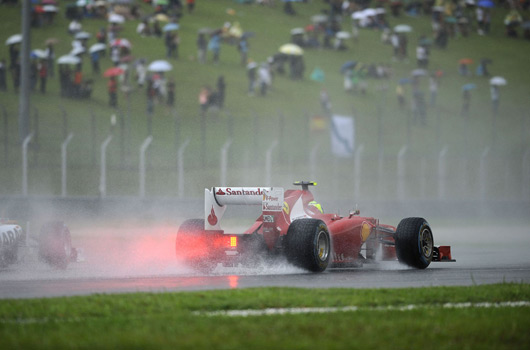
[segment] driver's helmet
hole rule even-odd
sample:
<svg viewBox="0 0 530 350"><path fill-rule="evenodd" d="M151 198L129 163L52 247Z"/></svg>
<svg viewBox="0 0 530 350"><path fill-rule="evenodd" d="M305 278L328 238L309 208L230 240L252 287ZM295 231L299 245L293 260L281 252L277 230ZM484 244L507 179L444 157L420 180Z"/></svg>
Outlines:
<svg viewBox="0 0 530 350"><path fill-rule="evenodd" d="M323 213L323 210L321 204L315 201L312 201L308 203L308 206L311 208L315 208L317 210L321 213Z"/></svg>

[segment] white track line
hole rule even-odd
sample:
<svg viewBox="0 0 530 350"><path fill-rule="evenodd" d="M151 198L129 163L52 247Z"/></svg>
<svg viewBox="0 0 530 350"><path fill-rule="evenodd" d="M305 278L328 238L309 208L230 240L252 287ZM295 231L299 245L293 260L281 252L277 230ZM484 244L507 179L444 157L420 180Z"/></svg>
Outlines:
<svg viewBox="0 0 530 350"><path fill-rule="evenodd" d="M260 316L280 315L291 314L324 313L367 311L407 311L421 309L431 309L435 308L452 309L477 308L503 308L526 307L530 307L530 301L513 301L515 302L481 303L452 303L428 305L413 305L415 304L400 306L372 307L347 306L345 307L326 307L318 308L314 307L302 308L271 308L255 310L251 309L243 310L223 310L208 312L194 312L195 315L208 316L222 316L237 317Z"/></svg>

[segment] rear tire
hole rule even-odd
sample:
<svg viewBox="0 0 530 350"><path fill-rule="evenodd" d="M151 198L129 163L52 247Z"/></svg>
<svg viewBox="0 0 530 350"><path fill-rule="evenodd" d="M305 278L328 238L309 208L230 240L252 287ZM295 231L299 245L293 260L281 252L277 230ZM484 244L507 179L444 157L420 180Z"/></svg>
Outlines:
<svg viewBox="0 0 530 350"><path fill-rule="evenodd" d="M400 221L394 236L395 242L396 254L399 261L409 266L420 269L424 269L428 267L432 260L434 248L434 243L432 231L428 223L425 219L417 217L407 218Z"/></svg>
<svg viewBox="0 0 530 350"><path fill-rule="evenodd" d="M204 229L204 219L191 219L185 221L179 228L176 239L176 252L177 258L193 269L203 273L209 273L213 271L217 265L217 262L212 252L213 250L209 238Z"/></svg>
<svg viewBox="0 0 530 350"><path fill-rule="evenodd" d="M44 224L41 228L39 235L39 258L54 267L61 269L66 269L71 258L72 254L71 235L69 230L62 221L53 221Z"/></svg>
<svg viewBox="0 0 530 350"><path fill-rule="evenodd" d="M322 220L309 219L299 219L292 222L289 227L285 240L286 255L289 262L297 266L313 272L322 272L327 268L331 253L331 238L326 224Z"/></svg>

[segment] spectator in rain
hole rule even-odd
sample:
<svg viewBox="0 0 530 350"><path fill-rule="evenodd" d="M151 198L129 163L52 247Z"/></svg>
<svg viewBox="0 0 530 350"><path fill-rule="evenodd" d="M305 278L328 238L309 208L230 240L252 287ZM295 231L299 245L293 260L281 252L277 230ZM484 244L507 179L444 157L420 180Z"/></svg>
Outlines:
<svg viewBox="0 0 530 350"><path fill-rule="evenodd" d="M175 83L173 78L169 79L167 90L167 105L171 107L175 106L174 105L175 97Z"/></svg>
<svg viewBox="0 0 530 350"><path fill-rule="evenodd" d="M54 46L51 42L47 44L46 55L47 64L48 76L53 78L54 76L54 63L55 59Z"/></svg>
<svg viewBox="0 0 530 350"><path fill-rule="evenodd" d="M498 113L499 103L499 89L497 85L491 85L490 88L490 93L492 104L492 110L495 115L499 114Z"/></svg>
<svg viewBox="0 0 530 350"><path fill-rule="evenodd" d="M259 68L258 71L258 78L260 89L260 95L264 97L267 93L268 88L271 84L271 80L270 69L267 63L262 63Z"/></svg>
<svg viewBox="0 0 530 350"><path fill-rule="evenodd" d="M247 75L249 82L248 88L248 92L249 96L253 96L254 94L254 90L256 81L257 73L257 65L254 61L250 60L250 61L247 65Z"/></svg>
<svg viewBox="0 0 530 350"><path fill-rule="evenodd" d="M2 59L0 62L0 91L6 91L7 89L7 84L6 80L7 72L7 67L5 59Z"/></svg>
<svg viewBox="0 0 530 350"><path fill-rule="evenodd" d="M138 60L136 64L136 70L137 82L140 87L144 87L143 86L145 82L147 72L145 64L145 59L141 58L143 59Z"/></svg>
<svg viewBox="0 0 530 350"><path fill-rule="evenodd" d="M101 27L99 31L98 31L96 35L96 39L98 43L102 43L105 44L107 39L107 35L105 27Z"/></svg>
<svg viewBox="0 0 530 350"><path fill-rule="evenodd" d="M120 48L117 46L113 46L111 49L111 59L113 63L114 66L118 66L118 65L120 61Z"/></svg>
<svg viewBox="0 0 530 350"><path fill-rule="evenodd" d="M147 112L151 115L154 111L154 100L156 93L152 79L148 79L147 82L146 94L147 96Z"/></svg>
<svg viewBox="0 0 530 350"><path fill-rule="evenodd" d="M109 105L112 107L117 107L117 82L114 76L113 76L109 78L108 85L107 84L108 89L109 99Z"/></svg>
<svg viewBox="0 0 530 350"><path fill-rule="evenodd" d="M186 0L187 7L189 15L190 14L192 14L193 10L194 12L195 4L195 0Z"/></svg>
<svg viewBox="0 0 530 350"><path fill-rule="evenodd" d="M74 74L74 79L73 84L74 82L73 89L73 93L75 97L79 97L80 89L81 91L82 78L82 74L80 66L78 66Z"/></svg>
<svg viewBox="0 0 530 350"><path fill-rule="evenodd" d="M82 26L80 22L76 19L74 18L70 23L68 27L68 33L72 35L74 35L82 30Z"/></svg>
<svg viewBox="0 0 530 350"><path fill-rule="evenodd" d="M420 68L427 68L428 64L428 52L427 48L423 45L418 45L416 49L416 53L417 65Z"/></svg>
<svg viewBox="0 0 530 350"><path fill-rule="evenodd" d="M206 39L205 33L199 31L197 39L198 59L199 62L204 64L206 61L206 54L208 43Z"/></svg>
<svg viewBox="0 0 530 350"><path fill-rule="evenodd" d="M226 85L223 74L222 75L218 77L217 84L217 104L221 110L224 106L226 88Z"/></svg>
<svg viewBox="0 0 530 350"><path fill-rule="evenodd" d="M248 42L246 38L245 37L241 37L238 43L238 50L240 54L240 61L242 66L243 66L247 63L248 49Z"/></svg>
<svg viewBox="0 0 530 350"><path fill-rule="evenodd" d="M396 88L396 93L398 101L400 108L404 108L406 103L404 89L402 84L398 84Z"/></svg>
<svg viewBox="0 0 530 350"><path fill-rule="evenodd" d="M14 67L17 62L18 62L19 56L19 50L18 45L14 44L10 45L9 46L9 52L10 64L10 68Z"/></svg>
<svg viewBox="0 0 530 350"><path fill-rule="evenodd" d="M468 89L463 89L462 93L463 101L461 112L461 116L467 118L469 115L469 111L471 95L471 91Z"/></svg>
<svg viewBox="0 0 530 350"><path fill-rule="evenodd" d="M137 33L144 37L149 36L151 35L151 31L150 26L148 20L144 20L138 24L137 29L136 28Z"/></svg>
<svg viewBox="0 0 530 350"><path fill-rule="evenodd" d="M90 53L91 62L92 64L92 68L93 74L98 74L100 73L99 58L99 51L95 51Z"/></svg>
<svg viewBox="0 0 530 350"><path fill-rule="evenodd" d="M331 115L331 104L330 100L329 95L326 89L323 88L320 93L320 102L322 110L326 115Z"/></svg>
<svg viewBox="0 0 530 350"><path fill-rule="evenodd" d="M206 87L202 87L199 93L199 100L201 117L205 117L207 111L210 98L210 92L208 88Z"/></svg>
<svg viewBox="0 0 530 350"><path fill-rule="evenodd" d="M162 29L161 29L159 21L155 21L153 27L153 32L156 37L161 38L163 34Z"/></svg>
<svg viewBox="0 0 530 350"><path fill-rule="evenodd" d="M208 44L208 49L213 52L213 60L214 64L218 64L220 53L221 38L219 32L217 32L212 35Z"/></svg>
<svg viewBox="0 0 530 350"><path fill-rule="evenodd" d="M174 38L174 33L170 31L167 31L165 34L165 43L166 49L167 55L166 53L167 58L172 58L175 51L176 46Z"/></svg>
<svg viewBox="0 0 530 350"><path fill-rule="evenodd" d="M39 63L38 68L39 72L40 84L40 89L41 93L45 94L46 92L46 84L48 73L47 68L47 64L46 60L41 60Z"/></svg>
<svg viewBox="0 0 530 350"><path fill-rule="evenodd" d="M435 74L431 74L429 78L429 83L430 99L430 103L431 107L434 107L436 103L437 94L438 90L438 79Z"/></svg>
<svg viewBox="0 0 530 350"><path fill-rule="evenodd" d="M32 60L30 64L30 88L33 92L37 84L38 78L38 73L37 62L34 60Z"/></svg>

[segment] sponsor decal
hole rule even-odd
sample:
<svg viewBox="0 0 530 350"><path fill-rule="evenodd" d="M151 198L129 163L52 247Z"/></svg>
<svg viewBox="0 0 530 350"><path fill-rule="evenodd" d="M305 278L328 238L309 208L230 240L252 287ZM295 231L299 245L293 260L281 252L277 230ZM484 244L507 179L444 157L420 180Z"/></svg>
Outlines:
<svg viewBox="0 0 530 350"><path fill-rule="evenodd" d="M283 210L287 216L288 214L289 216L290 211L290 208L287 202L284 201L283 206Z"/></svg>
<svg viewBox="0 0 530 350"><path fill-rule="evenodd" d="M216 191L216 195L229 195L227 196L234 195L264 195L265 193L265 189L261 188L257 188L254 190L242 189L244 188L234 189L233 189L229 187L224 189L219 188L217 192Z"/></svg>
<svg viewBox="0 0 530 350"><path fill-rule="evenodd" d="M218 219L215 213L213 205L211 211L211 212L207 219L208 219L208 223L212 226L214 226L218 223Z"/></svg>

